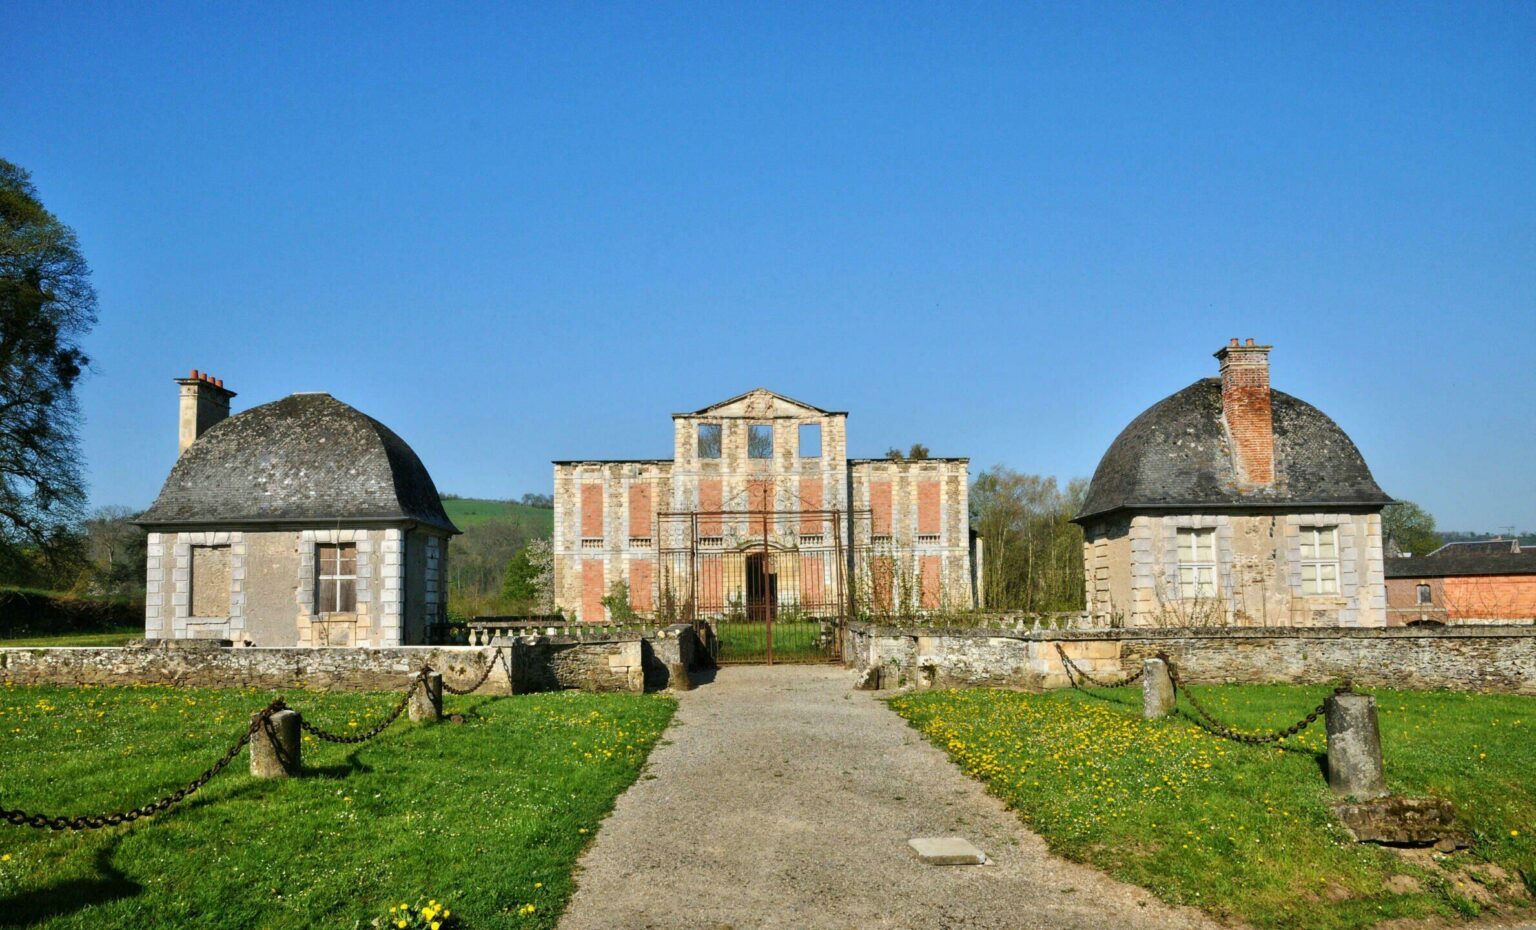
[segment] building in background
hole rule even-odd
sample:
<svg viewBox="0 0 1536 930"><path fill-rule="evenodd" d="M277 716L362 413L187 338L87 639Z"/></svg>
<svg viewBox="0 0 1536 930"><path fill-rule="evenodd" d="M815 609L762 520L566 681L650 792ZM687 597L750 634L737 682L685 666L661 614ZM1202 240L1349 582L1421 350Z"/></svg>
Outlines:
<svg viewBox="0 0 1536 930"><path fill-rule="evenodd" d="M1268 347L1234 341L1219 351L1220 378L1204 378L1152 406L1130 423L1111 445L1095 471L1084 506L1074 521L1083 527L1087 608L1098 619L1131 625L1381 626L1387 623L1380 512L1391 500L1377 485L1356 446L1337 424L1315 407L1270 387Z"/></svg>
<svg viewBox="0 0 1536 930"><path fill-rule="evenodd" d="M1385 569L1388 604L1388 624L1394 626L1418 623L1497 623L1515 621L1536 622L1536 547L1524 546L1512 538L1448 544L1424 557L1388 558Z"/></svg>
<svg viewBox="0 0 1536 930"><path fill-rule="evenodd" d="M431 477L410 447L386 426L324 393L298 393L229 417L230 399L236 396L221 381L195 371L180 380L180 455L155 503L136 522L148 531L146 638L219 638L259 646L386 646L425 643L429 626L445 620L447 540L458 531L446 515Z"/></svg>
<svg viewBox="0 0 1536 930"><path fill-rule="evenodd" d="M823 410L761 388L698 410L673 415L674 453L671 459L554 462L554 578L556 607L587 622L611 619L616 612L675 619L733 614L750 618L827 617L973 606L975 586L968 507L968 459L847 459L846 412Z"/></svg>

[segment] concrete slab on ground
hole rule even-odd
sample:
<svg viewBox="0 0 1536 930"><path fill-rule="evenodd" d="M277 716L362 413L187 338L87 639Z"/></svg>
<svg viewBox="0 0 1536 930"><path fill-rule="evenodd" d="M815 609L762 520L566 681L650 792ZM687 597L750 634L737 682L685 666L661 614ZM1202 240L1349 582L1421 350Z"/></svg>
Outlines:
<svg viewBox="0 0 1536 930"><path fill-rule="evenodd" d="M1166 906L1141 889L1051 855L1042 840L871 693L852 691L853 675L839 667L729 667L693 691L678 694L679 711L641 779L622 796L579 865L576 892L559 926L564 930L750 930L793 927L797 930L1102 930L1107 927L1214 928L1216 924L1197 911ZM985 868L932 868L913 855L909 838L965 836L987 852L992 864Z"/></svg>

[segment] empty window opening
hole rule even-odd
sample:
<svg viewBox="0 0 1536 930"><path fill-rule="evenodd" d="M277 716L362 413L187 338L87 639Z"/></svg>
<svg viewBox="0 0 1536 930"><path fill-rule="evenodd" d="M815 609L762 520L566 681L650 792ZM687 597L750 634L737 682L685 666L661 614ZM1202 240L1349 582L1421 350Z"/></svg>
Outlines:
<svg viewBox="0 0 1536 930"><path fill-rule="evenodd" d="M719 459L722 453L721 424L699 424L697 436L698 444L698 457L702 459Z"/></svg>
<svg viewBox="0 0 1536 930"><path fill-rule="evenodd" d="M799 428L799 455L803 458L820 458L822 453L822 433L820 424L802 424Z"/></svg>
<svg viewBox="0 0 1536 930"><path fill-rule="evenodd" d="M356 611L357 554L355 544L317 544L318 583L317 588L317 613L351 613Z"/></svg>
<svg viewBox="0 0 1536 930"><path fill-rule="evenodd" d="M1432 604L1432 593L1430 584L1419 584L1417 587L1417 604L1426 606Z"/></svg>
<svg viewBox="0 0 1536 930"><path fill-rule="evenodd" d="M755 459L770 459L773 455L773 429L771 425L750 425L748 439L748 457Z"/></svg>

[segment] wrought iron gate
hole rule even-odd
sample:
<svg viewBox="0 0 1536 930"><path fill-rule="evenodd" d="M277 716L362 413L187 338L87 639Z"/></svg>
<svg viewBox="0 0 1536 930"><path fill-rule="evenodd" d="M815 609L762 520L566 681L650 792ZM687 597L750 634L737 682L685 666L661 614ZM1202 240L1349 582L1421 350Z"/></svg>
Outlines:
<svg viewBox="0 0 1536 930"><path fill-rule="evenodd" d="M717 661L724 663L801 663L840 660L844 622L855 610L849 574L854 551L843 537L850 529L841 510L787 512L757 511L676 512L659 514L658 603L663 612L690 621L708 620L714 628L718 648Z"/></svg>

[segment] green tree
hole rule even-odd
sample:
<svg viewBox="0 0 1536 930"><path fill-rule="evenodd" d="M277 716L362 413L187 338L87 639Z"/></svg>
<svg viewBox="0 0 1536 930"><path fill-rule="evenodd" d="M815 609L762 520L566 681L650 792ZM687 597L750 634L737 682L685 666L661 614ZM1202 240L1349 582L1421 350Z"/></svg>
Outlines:
<svg viewBox="0 0 1536 930"><path fill-rule="evenodd" d="M82 513L84 494L77 438L78 408L74 388L90 362L78 343L96 322L96 296L75 233L43 206L26 170L0 158L0 573L13 574L40 553L46 560L73 540L68 528Z"/></svg>
<svg viewBox="0 0 1536 930"><path fill-rule="evenodd" d="M1400 500L1386 506L1382 513L1382 529L1383 543L1388 553L1399 552L1406 555L1420 556L1428 554L1442 545L1441 537L1437 531L1434 517L1420 506L1410 501Z"/></svg>
<svg viewBox="0 0 1536 930"><path fill-rule="evenodd" d="M1071 521L1086 495L1087 481L1075 478L1062 488L1055 477L1022 474L999 464L979 474L971 486L972 526L983 539L983 568L985 605L992 608L1047 612L1081 610L1084 599L1082 533Z"/></svg>
<svg viewBox="0 0 1536 930"><path fill-rule="evenodd" d="M531 604L537 601L540 594L538 584L540 569L532 557L531 547L526 545L519 549L508 563L505 572L502 593L503 600L515 604Z"/></svg>

